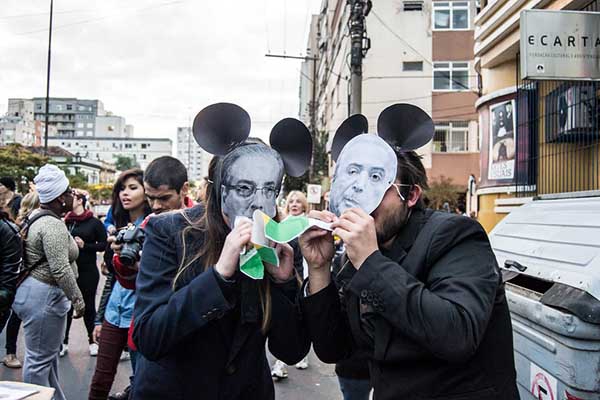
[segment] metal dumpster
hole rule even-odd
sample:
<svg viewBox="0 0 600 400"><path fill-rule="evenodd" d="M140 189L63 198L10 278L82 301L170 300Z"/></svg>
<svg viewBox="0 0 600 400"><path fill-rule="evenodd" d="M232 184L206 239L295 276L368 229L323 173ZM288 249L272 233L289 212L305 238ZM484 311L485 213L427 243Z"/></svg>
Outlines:
<svg viewBox="0 0 600 400"><path fill-rule="evenodd" d="M517 377L521 400L557 400L600 399L600 197L569 199L535 200L511 212L490 234L490 240L503 274L512 321Z"/></svg>

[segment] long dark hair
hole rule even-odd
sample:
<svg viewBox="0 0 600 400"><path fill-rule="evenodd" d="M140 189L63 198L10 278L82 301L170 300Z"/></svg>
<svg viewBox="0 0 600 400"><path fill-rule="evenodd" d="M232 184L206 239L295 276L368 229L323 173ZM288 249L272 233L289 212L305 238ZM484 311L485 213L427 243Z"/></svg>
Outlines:
<svg viewBox="0 0 600 400"><path fill-rule="evenodd" d="M112 195L112 211L116 229L124 227L130 223L130 214L128 210L125 210L120 200L119 194L125 187L125 183L129 178L133 178L143 187L143 171L138 168L123 171L113 186ZM144 216L151 214L151 209L148 203L144 200Z"/></svg>
<svg viewBox="0 0 600 400"><path fill-rule="evenodd" d="M204 271L217 263L222 252L226 237L231 231L223 219L220 196L223 173L239 158L235 153L224 157L214 156L209 164L208 179L203 214L198 220L194 221L189 218L186 212L182 212L188 223L187 227L183 229L182 234L183 250L184 254L178 271L173 281L173 290L177 290L179 280L183 279L191 265L197 260L202 259ZM269 328L271 316L271 296L269 278L264 278L260 284L260 298L263 317L260 330L265 334ZM186 236L193 231L202 232L204 237L201 247L193 255L187 256ZM264 145L251 150L258 152L266 152L270 153L275 151ZM257 144L253 139L249 144ZM274 219L279 220L278 215Z"/></svg>

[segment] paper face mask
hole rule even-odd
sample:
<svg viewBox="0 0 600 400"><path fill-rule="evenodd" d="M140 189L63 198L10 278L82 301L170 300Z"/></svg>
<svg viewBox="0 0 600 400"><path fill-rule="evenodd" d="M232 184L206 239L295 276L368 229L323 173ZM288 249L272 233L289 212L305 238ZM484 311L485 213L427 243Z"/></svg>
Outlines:
<svg viewBox="0 0 600 400"><path fill-rule="evenodd" d="M330 211L339 216L347 209L355 207L360 208L370 214L379 206L386 192L395 180L397 168L397 158L390 145L378 136L371 134L363 134L355 137L346 144L338 157L332 182L330 197Z"/></svg>
<svg viewBox="0 0 600 400"><path fill-rule="evenodd" d="M276 198L280 189L284 171L283 163L278 153L264 145L254 144L239 147L226 157L223 163L223 179L221 189L221 209L230 222L241 216L251 218L255 210L260 210L271 217L276 215Z"/></svg>

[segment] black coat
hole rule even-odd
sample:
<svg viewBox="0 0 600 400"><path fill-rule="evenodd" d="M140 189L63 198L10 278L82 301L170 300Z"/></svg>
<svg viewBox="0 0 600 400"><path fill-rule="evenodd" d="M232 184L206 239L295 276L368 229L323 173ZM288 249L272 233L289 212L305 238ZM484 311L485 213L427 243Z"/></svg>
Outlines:
<svg viewBox="0 0 600 400"><path fill-rule="evenodd" d="M511 321L499 270L485 231L477 222L465 217L432 211L414 210L409 221L387 251L377 251L370 255L358 271L348 262L341 273L353 274L341 300L333 283L323 290L302 299L302 308L316 354L325 362L333 363L351 354L355 346L370 351L370 371L376 399L514 400L519 398L516 386Z"/></svg>
<svg viewBox="0 0 600 400"><path fill-rule="evenodd" d="M78 221L70 220L66 221L66 226L73 237L79 237L83 240L84 244L83 248L79 249L79 255L76 261L78 268L78 281L84 282L87 281L97 282L99 277L97 262L97 253L105 251L107 244L107 235L104 226L100 220L93 216L83 221Z"/></svg>
<svg viewBox="0 0 600 400"><path fill-rule="evenodd" d="M18 279L19 269L22 264L22 251L21 238L19 234L19 230L15 224L5 219L0 219L0 315L10 309L15 296L17 279Z"/></svg>
<svg viewBox="0 0 600 400"><path fill-rule="evenodd" d="M136 400L169 399L274 399L274 388L265 352L265 342L268 336L270 352L276 357L291 365L298 362L308 353L310 342L303 329L295 302L299 287L297 280L281 285L271 283L272 315L270 328L265 338L260 329L261 311L257 288L258 282L236 275L236 283L226 283L212 269L204 270L202 259L195 261L183 276L183 284L173 290L172 283L184 254L184 245L181 232L188 225L181 211L152 217L146 227L146 238L136 284L137 298L134 314L134 340L142 356L137 365L132 398ZM186 255L194 254L203 241L203 232L193 231L186 235L185 250ZM203 213L200 205L186 211L189 219L195 220Z"/></svg>

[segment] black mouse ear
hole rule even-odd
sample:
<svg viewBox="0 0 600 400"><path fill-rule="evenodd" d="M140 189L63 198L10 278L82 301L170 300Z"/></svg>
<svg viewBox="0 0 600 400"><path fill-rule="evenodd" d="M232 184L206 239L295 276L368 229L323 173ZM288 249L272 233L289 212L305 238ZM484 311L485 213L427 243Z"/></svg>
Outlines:
<svg viewBox="0 0 600 400"><path fill-rule="evenodd" d="M359 135L368 132L368 120L363 114L356 114L347 118L339 127L336 131L332 144L331 151L331 156L334 161L337 159L343 148L350 140Z"/></svg>
<svg viewBox="0 0 600 400"><path fill-rule="evenodd" d="M206 107L199 112L196 116L193 123L193 132L195 140L201 148L214 155L225 155L248 138L251 126L250 116L244 109L237 105L229 103L217 103Z"/></svg>
<svg viewBox="0 0 600 400"><path fill-rule="evenodd" d="M312 154L312 137L308 129L305 124L298 120L293 118L285 118L278 122L271 131L270 138L270 146L279 153L283 160L285 168L287 174L296 177L303 175L307 170L310 165Z"/></svg>
<svg viewBox="0 0 600 400"><path fill-rule="evenodd" d="M420 108L411 104L395 104L388 107L380 114L377 124L377 131L378 135L392 145L405 150L414 150L419 148L426 144L433 138L435 131L434 125L432 120L427 113Z"/></svg>

